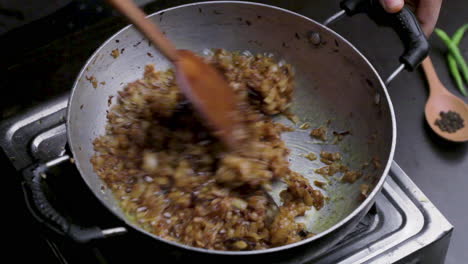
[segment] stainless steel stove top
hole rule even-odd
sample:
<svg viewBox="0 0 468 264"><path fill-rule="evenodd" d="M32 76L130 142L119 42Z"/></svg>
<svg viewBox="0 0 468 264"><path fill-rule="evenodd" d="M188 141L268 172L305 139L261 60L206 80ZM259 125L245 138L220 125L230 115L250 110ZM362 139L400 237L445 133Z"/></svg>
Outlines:
<svg viewBox="0 0 468 264"><path fill-rule="evenodd" d="M352 233L327 253L316 259L308 259L306 251L299 263L443 263L445 257L453 227L439 211L418 188L394 161L382 191L377 198L375 205ZM66 146L67 140L65 123L68 94L59 97L37 106L26 112L4 121L0 124L0 145L17 170L22 171L26 168L38 163L48 161L62 155L66 152ZM56 253L63 263L69 263L66 254ZM59 250L54 241L50 239L49 243L54 251ZM94 248L98 257L106 259L106 255ZM298 258L293 258L296 264Z"/></svg>

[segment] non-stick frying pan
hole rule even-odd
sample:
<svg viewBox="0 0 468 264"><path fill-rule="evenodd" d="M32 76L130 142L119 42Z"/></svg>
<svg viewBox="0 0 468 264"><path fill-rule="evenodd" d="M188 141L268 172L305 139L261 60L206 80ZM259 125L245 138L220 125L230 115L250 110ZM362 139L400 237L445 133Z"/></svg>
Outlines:
<svg viewBox="0 0 468 264"><path fill-rule="evenodd" d="M296 243L264 250L236 252L201 249L164 240L146 231L126 218L119 208L116 201L108 189L102 188L103 182L93 170L90 159L94 153L92 142L98 136L104 134L109 97L114 96L129 82L141 78L144 65L155 64L158 69L166 69L171 65L157 52L133 26L126 27L107 40L91 57L85 65L77 78L69 101L67 123L68 141L75 164L90 189L109 210L126 223L126 227L103 230L99 228L81 228L71 223L50 206L43 191L44 174L48 168L70 158L63 156L37 167L29 181L35 203L42 214L54 228L78 241L84 242L114 234L125 233L127 227L131 227L155 239L186 250L219 255L237 255L272 254L299 247L308 247L314 256L320 254L341 240L367 213L383 184L393 158L396 136L395 117L385 83L366 58L350 43L329 28L306 17L277 7L247 2L221 1L196 3L163 10L149 16L180 49L188 49L201 54L208 48L222 48L235 51L249 51L253 53L269 53L293 65L296 74L296 88L291 111L303 122L309 122L314 128L328 123L329 133L350 132L337 144L317 144L309 135L310 131L298 129L294 132L284 134L284 139L291 150L292 169L301 173L312 181L322 177L312 171L320 166L305 159L303 155L311 152L318 153L322 150L342 152L345 163L356 169L373 160L375 164L364 169L364 176L354 184L335 182L325 192L330 199L322 210L309 212L303 220L311 231L317 235ZM394 27L405 45L405 54L399 59L402 64L388 81L404 68L412 71L428 53L428 44L413 14L405 8L401 13L389 15L374 1L349 0L341 3L342 11L328 20L326 24L345 14L351 15L364 12L380 24ZM371 190L365 199L361 199L362 183L370 186ZM112 50L125 48L125 52L117 58L111 56ZM280 116L276 120L291 125L287 118ZM92 79L99 84L93 87Z"/></svg>

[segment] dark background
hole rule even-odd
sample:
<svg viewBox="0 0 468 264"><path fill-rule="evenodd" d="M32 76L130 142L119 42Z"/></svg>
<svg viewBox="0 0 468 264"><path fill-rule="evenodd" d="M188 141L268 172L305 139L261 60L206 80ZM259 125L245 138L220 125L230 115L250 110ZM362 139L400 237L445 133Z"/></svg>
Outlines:
<svg viewBox="0 0 468 264"><path fill-rule="evenodd" d="M127 23L100 1L84 0L79 1L65 0L0 0L0 90L0 118L4 119L28 107L71 89L73 81L84 63L94 50L106 39ZM395 108L398 134L395 160L455 227L446 263L465 263L468 258L468 170L468 143L455 144L445 141L436 136L425 123L423 112L428 90L424 76L420 70L412 73L405 72L399 75L388 88ZM36 228L24 206L19 184L19 176L4 157L0 157L0 164L4 175L2 198L4 207L2 219L5 223L3 237L16 263L21 263L33 259L43 263L56 263L47 257L48 247L34 232ZM384 79L398 66L398 57L402 50L401 44L392 31L376 27L365 17L345 18L332 27L364 53ZM292 9L321 22L338 10L338 1L320 0L309 1L273 0L261 2L269 3ZM445 0L437 26L451 34L464 23L468 23L468 2L464 0ZM441 80L455 94L460 95L450 77L445 60L446 48L434 34L430 39L432 46L431 57ZM145 5L147 12L192 1L161 0ZM462 53L468 59L468 35L461 44ZM23 249L21 254L14 253L17 248Z"/></svg>

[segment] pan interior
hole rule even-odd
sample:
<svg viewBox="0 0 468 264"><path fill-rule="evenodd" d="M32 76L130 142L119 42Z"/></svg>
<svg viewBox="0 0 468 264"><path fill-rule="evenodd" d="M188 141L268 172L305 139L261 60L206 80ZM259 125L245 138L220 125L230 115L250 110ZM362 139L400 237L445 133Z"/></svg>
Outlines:
<svg viewBox="0 0 468 264"><path fill-rule="evenodd" d="M191 50L202 54L206 48L222 48L234 51L249 51L253 53L268 53L293 65L296 77L296 88L291 111L300 119L296 125L284 116L275 117L277 121L297 128L295 132L282 134L290 150L291 168L311 180L329 181L313 171L325 165L319 161L311 161L303 156L312 152L318 154L322 151L340 151L346 165L355 170L361 170L365 175L353 184L339 182L340 175L334 177L329 186L321 191L330 199L320 211L311 210L303 220L311 232L318 233L325 231L353 212L362 203L360 185L367 184L372 186L379 182L391 154L393 135L392 114L388 98L379 77L364 57L344 39L315 22L283 10L261 5L227 2L212 2L173 8L151 16L178 48ZM103 183L93 170L90 159L94 153L92 142L98 136L104 134L109 97L116 95L127 83L141 78L145 64L155 64L157 69L167 69L170 64L143 36L132 27L127 27L112 37L97 50L84 67L75 84L69 106L68 121L69 142L82 177L97 196L108 208L120 217L124 217L111 193L102 187ZM329 143L325 143L309 136L310 130L320 126L328 126ZM333 132L339 133L350 131L340 142L333 142ZM298 129L304 123L310 123L311 129ZM381 163L380 167L372 166L372 158ZM120 54L116 59L112 55L112 51L118 49ZM361 167L367 163L371 163L365 170Z"/></svg>

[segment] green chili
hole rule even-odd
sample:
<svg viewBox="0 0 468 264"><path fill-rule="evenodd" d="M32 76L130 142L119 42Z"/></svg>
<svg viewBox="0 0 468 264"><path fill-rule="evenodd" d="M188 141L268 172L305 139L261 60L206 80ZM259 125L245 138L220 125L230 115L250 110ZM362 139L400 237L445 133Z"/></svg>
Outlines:
<svg viewBox="0 0 468 264"><path fill-rule="evenodd" d="M468 24L464 24L466 25L461 26L455 33L452 38L453 43L458 46L460 43L466 30L468 30Z"/></svg>
<svg viewBox="0 0 468 264"><path fill-rule="evenodd" d="M465 96L467 96L468 94L463 83L463 81L457 66L456 60L455 59L451 53L448 53L447 57L447 61L449 66L450 71L461 93ZM468 24L465 24L465 25L459 28L455 33L452 38L452 42L456 45L458 46L462 39L465 32L468 28Z"/></svg>
<svg viewBox="0 0 468 264"><path fill-rule="evenodd" d="M452 76L456 83L458 88L463 95L466 96L468 95L466 90L461 76L457 66L457 63L454 57L449 53L447 56L447 60L449 67L450 73L451 71Z"/></svg>
<svg viewBox="0 0 468 264"><path fill-rule="evenodd" d="M464 78L465 78L466 82L468 82L468 66L466 62L461 54L459 49L457 45L455 45L448 35L443 31L439 29L435 29L436 34L439 36L448 48L450 52L453 56L458 65L459 66Z"/></svg>

